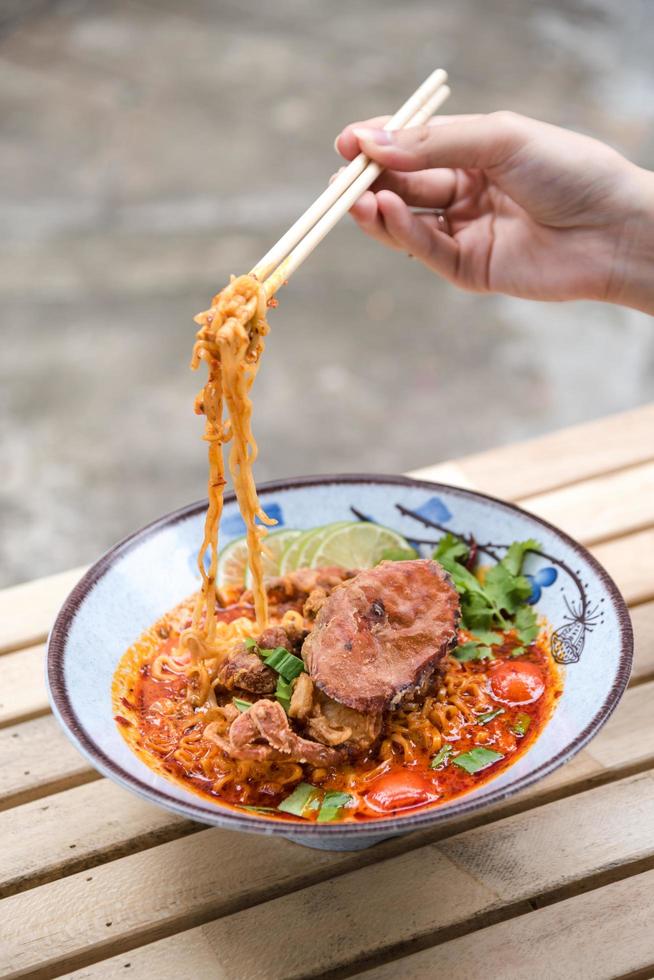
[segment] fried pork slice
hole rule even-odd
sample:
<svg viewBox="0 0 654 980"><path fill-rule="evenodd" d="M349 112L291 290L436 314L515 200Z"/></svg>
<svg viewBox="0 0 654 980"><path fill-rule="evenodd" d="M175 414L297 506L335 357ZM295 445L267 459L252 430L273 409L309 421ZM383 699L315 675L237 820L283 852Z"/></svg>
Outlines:
<svg viewBox="0 0 654 980"><path fill-rule="evenodd" d="M232 722L226 739L217 735L210 735L210 740L215 742L232 758L262 761L281 760L308 763L315 766L333 766L344 760L345 752L301 737L291 729L285 711L278 702L261 698Z"/></svg>
<svg viewBox="0 0 654 980"><path fill-rule="evenodd" d="M444 569L434 560L418 559L409 561L385 561L373 568L362 571L333 591L318 613L313 630L305 640L302 650L307 669L315 685L332 700L360 712L376 714L398 703L404 695L419 688L435 671L440 660L456 643L459 612L458 595Z"/></svg>
<svg viewBox="0 0 654 980"><path fill-rule="evenodd" d="M313 738L329 746L343 745L351 755L357 755L367 750L377 739L381 733L382 719L381 714L364 714L336 702L316 690L312 681L308 674L304 673L298 676L294 683L289 712L290 717L304 723L307 733Z"/></svg>
<svg viewBox="0 0 654 980"><path fill-rule="evenodd" d="M318 692L311 715L307 720L306 730L312 737L328 745L343 745L351 755L359 755L369 749L378 738L382 728L382 715L378 713L363 713L339 703Z"/></svg>
<svg viewBox="0 0 654 980"><path fill-rule="evenodd" d="M237 689L242 690L255 694L269 694L275 691L276 683L276 673L265 665L259 656L243 644L239 644L224 660L217 673L217 680L220 685L230 691Z"/></svg>

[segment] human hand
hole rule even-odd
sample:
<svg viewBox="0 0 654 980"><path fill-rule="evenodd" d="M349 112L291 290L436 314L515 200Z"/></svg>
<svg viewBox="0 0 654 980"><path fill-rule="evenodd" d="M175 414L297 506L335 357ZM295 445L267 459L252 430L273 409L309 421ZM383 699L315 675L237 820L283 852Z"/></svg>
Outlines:
<svg viewBox="0 0 654 980"><path fill-rule="evenodd" d="M654 175L638 167L607 146L591 138L508 112L436 118L429 125L390 133L382 129L384 117L348 126L336 139L336 148L348 161L362 151L388 169L362 197L350 211L361 229L384 244L412 255L456 285L474 291L489 291L542 300L598 299L654 311ZM414 213L413 208L432 209L432 213Z"/></svg>

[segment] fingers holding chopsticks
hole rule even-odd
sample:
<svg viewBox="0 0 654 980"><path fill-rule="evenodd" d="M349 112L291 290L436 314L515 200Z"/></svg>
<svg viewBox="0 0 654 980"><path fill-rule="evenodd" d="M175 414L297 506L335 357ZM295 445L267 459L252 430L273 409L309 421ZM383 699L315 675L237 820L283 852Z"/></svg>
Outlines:
<svg viewBox="0 0 654 980"><path fill-rule="evenodd" d="M444 230L436 214L415 214L402 198L389 190L382 190L375 194L367 192L352 210L353 216L363 231L383 244L415 257L446 278L452 280L456 279L459 262L459 243Z"/></svg>

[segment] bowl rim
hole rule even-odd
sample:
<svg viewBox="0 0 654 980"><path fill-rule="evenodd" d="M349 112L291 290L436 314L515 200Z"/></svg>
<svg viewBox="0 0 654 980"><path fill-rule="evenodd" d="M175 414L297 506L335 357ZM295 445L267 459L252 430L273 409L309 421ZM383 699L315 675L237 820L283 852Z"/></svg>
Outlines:
<svg viewBox="0 0 654 980"><path fill-rule="evenodd" d="M241 831L298 838L350 837L383 833L387 836L423 828L491 806L521 791L548 775L576 755L604 725L619 702L630 677L633 659L633 629L627 605L612 577L588 550L565 532L538 516L516 505L472 489L399 475L343 473L304 476L265 482L257 487L261 496L307 487L337 484L367 484L406 486L480 500L535 522L554 534L592 567L616 613L620 638L616 675L608 694L586 727L552 758L521 778L478 799L463 796L446 806L434 806L401 815L350 823L321 824L267 820L254 814L240 813L216 804L216 819L210 825ZM206 510L208 500L204 498L159 517L115 544L92 565L73 588L61 607L48 637L45 668L47 689L52 710L67 736L86 759L103 775L150 801L188 818L207 824L207 809L188 801L183 801L147 784L117 763L101 749L86 731L70 701L64 671L68 634L77 613L91 589L119 559L165 527L172 526ZM225 504L235 502L235 494L231 492L225 495Z"/></svg>

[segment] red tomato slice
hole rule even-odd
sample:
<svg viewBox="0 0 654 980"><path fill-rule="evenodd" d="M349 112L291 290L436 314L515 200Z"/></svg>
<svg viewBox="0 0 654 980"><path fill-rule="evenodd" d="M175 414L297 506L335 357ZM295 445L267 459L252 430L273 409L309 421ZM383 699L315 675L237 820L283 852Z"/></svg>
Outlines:
<svg viewBox="0 0 654 980"><path fill-rule="evenodd" d="M490 677L490 686L493 697L498 701L508 704L525 704L534 702L541 697L545 689L545 682L542 670L536 665L529 662L504 662L491 670Z"/></svg>
<svg viewBox="0 0 654 980"><path fill-rule="evenodd" d="M365 794L365 798L369 805L374 809L386 812L409 808L435 801L439 796L433 784L423 775L418 772L404 768L397 768L383 775L374 780Z"/></svg>

